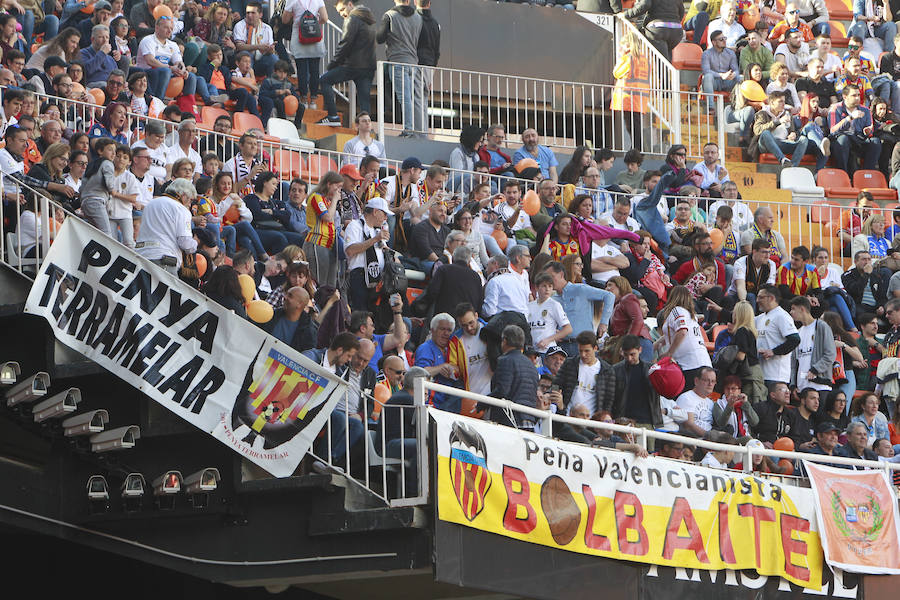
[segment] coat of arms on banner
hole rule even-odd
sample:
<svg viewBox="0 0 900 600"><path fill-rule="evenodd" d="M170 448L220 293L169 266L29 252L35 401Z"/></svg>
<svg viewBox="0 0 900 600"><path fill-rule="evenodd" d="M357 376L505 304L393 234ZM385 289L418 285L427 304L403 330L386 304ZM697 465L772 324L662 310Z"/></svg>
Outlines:
<svg viewBox="0 0 900 600"><path fill-rule="evenodd" d="M859 494L849 499L842 495L841 490L831 489L831 517L836 527L842 534L848 543L857 547L857 553L870 546L878 537L884 525L884 513L872 493L863 493L861 498ZM860 488L856 488L852 491L859 491ZM845 489L845 494L849 493Z"/></svg>
<svg viewBox="0 0 900 600"><path fill-rule="evenodd" d="M327 400L323 391L329 385L327 379L305 368L272 347L264 360L258 376L254 377L254 369L259 363L260 353L255 356L247 371L241 393L236 399L232 414L232 428L236 431L241 424L251 429L242 441L252 446L258 435L264 439L264 449L271 449L289 441L307 426L318 413Z"/></svg>
<svg viewBox="0 0 900 600"><path fill-rule="evenodd" d="M487 467L487 456L486 443L480 434L466 424L457 421L453 425L449 440L451 448L449 465L451 479L457 499L467 519L471 522L485 507L485 497L491 485L491 474Z"/></svg>

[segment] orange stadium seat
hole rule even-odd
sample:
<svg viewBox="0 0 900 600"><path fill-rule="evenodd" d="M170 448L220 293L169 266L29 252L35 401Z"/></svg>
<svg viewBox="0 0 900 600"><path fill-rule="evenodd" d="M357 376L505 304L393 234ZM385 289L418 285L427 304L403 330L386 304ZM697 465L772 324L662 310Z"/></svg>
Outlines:
<svg viewBox="0 0 900 600"><path fill-rule="evenodd" d="M265 131L265 129L259 117L245 112L234 113L234 128L242 133L246 132L250 129L255 128Z"/></svg>
<svg viewBox="0 0 900 600"><path fill-rule="evenodd" d="M822 200L813 202L810 211L810 221L814 223L826 224L840 220L841 211L845 208L838 203Z"/></svg>
<svg viewBox="0 0 900 600"><path fill-rule="evenodd" d="M201 124L208 129L212 129L214 125L216 118L223 115L231 118L231 116L226 109L209 106L204 106L201 111Z"/></svg>
<svg viewBox="0 0 900 600"><path fill-rule="evenodd" d="M827 198L843 198L856 199L860 190L852 186L848 175L842 169L826 168L819 170L816 176L816 181L818 186L825 188L825 193Z"/></svg>
<svg viewBox="0 0 900 600"><path fill-rule="evenodd" d="M692 43L682 42L673 49L672 58L672 63L675 68L681 70L688 70L701 71L702 54L703 50L699 45Z"/></svg>
<svg viewBox="0 0 900 600"><path fill-rule="evenodd" d="M853 19L852 3L841 0L826 0L825 3L830 19L841 21L849 21Z"/></svg>
<svg viewBox="0 0 900 600"><path fill-rule="evenodd" d="M886 180L883 174L877 170L870 170L862 169L855 172L853 178L853 186L862 190L870 192L876 200L897 200L898 194L896 190L889 188Z"/></svg>
<svg viewBox="0 0 900 600"><path fill-rule="evenodd" d="M849 41L847 37L846 27L841 22L834 20L830 20L829 24L831 28L831 32L830 36L834 47L846 47Z"/></svg>
<svg viewBox="0 0 900 600"><path fill-rule="evenodd" d="M335 161L326 155L313 154L309 156L307 167L308 167L308 177L310 182L313 183L317 182L322 175L329 171L338 171L338 167Z"/></svg>
<svg viewBox="0 0 900 600"><path fill-rule="evenodd" d="M304 167L302 155L298 151L282 150L278 150L273 154L273 159L275 167L283 176L293 178L300 177Z"/></svg>

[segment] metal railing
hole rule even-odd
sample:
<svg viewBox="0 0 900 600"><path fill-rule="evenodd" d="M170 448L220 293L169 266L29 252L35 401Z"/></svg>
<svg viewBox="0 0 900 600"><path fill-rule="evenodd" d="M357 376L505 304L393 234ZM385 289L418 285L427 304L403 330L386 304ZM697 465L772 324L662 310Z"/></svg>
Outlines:
<svg viewBox="0 0 900 600"><path fill-rule="evenodd" d="M750 473L753 469L753 456L767 456L774 459L807 460L811 462L886 470L889 474L893 471L900 471L900 463L873 461L843 457L725 444L714 442L692 437L612 423L576 418L518 404L505 399L499 399L419 379L416 382L414 398L418 402L424 402L429 391L467 399L501 409L505 412L511 422L516 423L515 414L529 415L542 422L540 435L553 438L553 423L562 423L599 431L631 435L637 444L646 450L648 447L647 440L669 441L712 451L721 451L732 452L737 456L743 457L743 470Z"/></svg>
<svg viewBox="0 0 900 600"><path fill-rule="evenodd" d="M425 427L419 424L427 422L427 408L422 403L414 406L386 405L370 394L362 393L359 401L368 408L366 418L375 412L377 419L362 419L363 435L351 441L352 429L346 425L339 444L344 450L343 460L335 460L333 453L336 433L332 432L332 420L337 413L348 422L352 418L346 396L344 415L337 412L328 420L319 440L315 442L310 452L319 460L338 471L348 474L348 480L365 488L390 506L415 506L427 502L427 478L417 475L423 461L416 451L412 451L403 443L393 444L379 423L386 418L399 418L399 439L412 440L416 449L425 447ZM66 210L40 190L14 182L0 170L0 182L6 183L7 193L21 195L21 202L12 203L0 202L0 221L18 224L15 232L7 231L0 238L0 262L32 282L50 247L55 233L62 225L63 219L81 217ZM363 455L362 463L351 461L356 452ZM23 217L34 224L23 229ZM34 245L23 243L24 238L37 241ZM411 432L406 426L407 421L415 424ZM109 238L109 243L115 243L115 238ZM391 452L396 444L397 452Z"/></svg>
<svg viewBox="0 0 900 600"><path fill-rule="evenodd" d="M722 148L725 143L724 117L724 107L721 96L671 89L669 71L651 70L648 86L640 91L646 97L645 112L612 110L612 100L618 89L614 85L562 81L379 61L376 78L379 139L383 140L386 131L454 140L465 126L474 124L486 127L495 123L504 124L507 134L507 144L519 147L523 130L534 127L539 133L541 143L554 150L570 151L581 144L608 148L621 154L635 147L650 155L663 155L672 144L685 143L690 158L700 158L705 142L717 141Z"/></svg>

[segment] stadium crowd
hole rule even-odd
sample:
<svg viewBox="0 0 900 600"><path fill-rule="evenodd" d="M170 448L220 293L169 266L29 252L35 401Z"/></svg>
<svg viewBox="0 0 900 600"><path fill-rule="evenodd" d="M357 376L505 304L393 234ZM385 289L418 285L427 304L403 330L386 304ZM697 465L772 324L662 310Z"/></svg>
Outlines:
<svg viewBox="0 0 900 600"><path fill-rule="evenodd" d="M233 147L214 133L199 136L194 98L266 117L283 114L288 95L298 98L298 111L339 80L371 81L375 43L386 43L390 60L411 66L393 72L399 106L416 113L418 65L437 64L440 27L428 15L428 0L398 0L377 25L370 10L350 0L336 2L345 21L338 59L318 78L320 58L307 42L327 19L322 0L289 0L275 10L289 31L265 23L259 2L236 6L142 0L130 6L99 0L87 15L82 2L66 2L57 24L48 12L32 24L48 41L31 52L20 35L9 34L3 50L0 170L3 174L4 233L16 231L24 256L33 256L42 234L31 191L42 190L57 200L51 230L71 211L349 382L351 392L331 416L331 448L317 446L317 453L341 464L347 447L360 452L366 422L385 429L390 456L410 453L415 428L384 407L411 405L415 377L553 412L720 441L890 461L900 440L900 274L900 223L888 225L865 193L843 217L839 244L854 266L845 272L822 247L786 248L769 207L750 211L720 161L715 143L704 147L704 160L688 168L684 145L670 147L662 170L644 170L638 150L625 154L625 169L612 178L613 152L579 147L562 169L535 129L521 130L522 147L509 149L503 124L469 125L445 163L406 158L395 173L381 166L385 145L374 139L366 94L339 171L323 172L314 184L298 178L284 183L260 145L263 131L246 131ZM441 409L539 431L542 421L521 413L515 417L437 392L429 401ZM72 120L68 103L98 82L104 90L104 110L95 123ZM553 433L563 439L644 452L631 438L562 426ZM696 452L682 444L663 444L658 453L718 467L734 466L731 452ZM795 467L763 458L753 469L783 473ZM41 12L32 6L5 23L26 25ZM231 133L231 116L222 115L213 132ZM333 94L324 93L328 122L336 115ZM421 278L421 295L408 286L410 276ZM176 98L167 93L174 79L182 80ZM854 99L852 86L843 87L844 99ZM41 91L55 98L39 105Z"/></svg>

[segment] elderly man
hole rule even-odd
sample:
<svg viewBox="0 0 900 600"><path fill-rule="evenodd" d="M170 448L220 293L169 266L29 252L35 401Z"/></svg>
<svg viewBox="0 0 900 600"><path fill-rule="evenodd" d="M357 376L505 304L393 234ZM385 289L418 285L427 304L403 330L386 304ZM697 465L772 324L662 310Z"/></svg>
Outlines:
<svg viewBox="0 0 900 600"><path fill-rule="evenodd" d="M735 182L728 180L721 184L722 200L718 200L711 205L708 210L709 226L712 227L715 223L715 219L719 208L726 205L732 209L732 226L737 234L747 230L751 225L753 221L752 213L748 205L738 200L738 188Z"/></svg>
<svg viewBox="0 0 900 600"><path fill-rule="evenodd" d="M178 160L182 158L186 158L192 162L194 167L194 180L202 173L201 159L200 154L192 147L197 138L198 130L197 124L195 120L189 118L182 121L176 126L178 133L178 139L175 145L167 147L167 162L172 165Z"/></svg>
<svg viewBox="0 0 900 600"><path fill-rule="evenodd" d="M430 323L431 337L417 348L415 354L415 366L422 367L433 377L436 383L458 387L456 367L447 361L449 342L455 326L455 322L452 316L446 313L439 313L433 317ZM435 407L449 412L460 413L461 403L459 396L447 396L442 393L435 393L432 402Z"/></svg>
<svg viewBox="0 0 900 600"><path fill-rule="evenodd" d="M491 397L508 400L514 403L535 408L537 403L538 373L532 362L523 354L525 339L525 332L518 325L508 325L503 330L501 336L501 355L497 361L497 367L491 379ZM532 415L521 413L514 413L516 427L524 429L533 429L536 418ZM505 410L494 406L491 411L492 419L502 425L513 426Z"/></svg>
<svg viewBox="0 0 900 600"><path fill-rule="evenodd" d="M94 25L91 31L90 46L81 50L80 54L84 67L84 80L88 87L105 87L112 71L116 69L121 55L118 49L113 49L110 43L110 31L108 26L104 24Z"/></svg>
<svg viewBox="0 0 900 600"><path fill-rule="evenodd" d="M787 257L786 245L782 234L772 228L774 224L774 214L770 208L763 206L756 209L753 214L754 221L751 225L741 236L740 244L742 254L750 254L753 240L759 238L764 239L770 243L770 257L777 266Z"/></svg>
<svg viewBox="0 0 900 600"><path fill-rule="evenodd" d="M478 158L489 164L489 173L497 175L505 174L510 170L513 165L511 157L502 150L502 146L506 138L505 128L503 124L498 123L490 126L485 135L486 142L478 151Z"/></svg>
<svg viewBox="0 0 900 600"><path fill-rule="evenodd" d="M739 39L746 35L746 30L736 19L737 13L736 2L732 1L727 1L722 3L720 10L720 16L709 23L708 28L710 32L720 31L726 38L726 46L731 49L735 48Z"/></svg>
<svg viewBox="0 0 900 600"><path fill-rule="evenodd" d="M530 265L530 255L527 247L520 245L515 245L509 252L508 264L504 255L495 256L490 260L497 265L497 274L491 276L486 284L482 312L486 319L504 311L513 311L524 315L528 313L528 300L530 289L527 270Z"/></svg>
<svg viewBox="0 0 900 600"><path fill-rule="evenodd" d="M196 251L197 243L192 234L191 227L191 214L190 207L197 194L193 184L185 179L175 179L166 189L166 194L152 199L143 210L142 223L135 246L137 253L176 276L182 263L182 252L192 253Z"/></svg>
<svg viewBox="0 0 900 600"><path fill-rule="evenodd" d="M117 68L110 72L105 83L105 99L104 106L108 106L112 102L118 102L131 103L125 90L125 72Z"/></svg>
<svg viewBox="0 0 900 600"><path fill-rule="evenodd" d="M50 119L43 122L41 126L41 132L40 136L36 141L38 151L43 155L49 146L62 140L63 130L61 123L58 120Z"/></svg>
<svg viewBox="0 0 900 600"><path fill-rule="evenodd" d="M539 137L535 128L528 128L522 132L522 136L523 146L514 153L512 161L514 165L527 158L533 159L538 163L541 173L543 179L551 179L554 183L558 183L558 162L553 152L548 147L539 144Z"/></svg>
<svg viewBox="0 0 900 600"><path fill-rule="evenodd" d="M146 72L148 79L148 90L150 94L160 99L164 99L170 80L173 76L186 78L182 93L186 95L194 94L196 83L196 76L186 70L179 47L171 39L174 25L173 19L165 16L156 20L154 33L143 38L139 43L135 67Z"/></svg>
<svg viewBox="0 0 900 600"><path fill-rule="evenodd" d="M865 424L861 422L856 421L849 424L846 431L847 439L847 444L835 450L834 455L864 460L878 461L878 457L871 449L867 447L868 431ZM857 466L850 466L850 469L861 470L865 467Z"/></svg>
<svg viewBox="0 0 900 600"><path fill-rule="evenodd" d="M541 205L539 211L540 214L550 219L555 218L558 214L568 212L557 199L557 184L551 180L547 179L542 181L538 185L538 193Z"/></svg>

